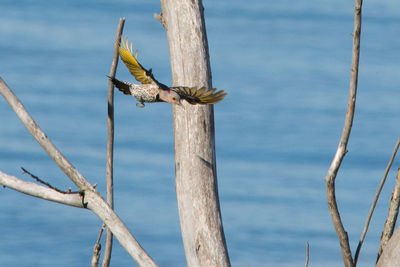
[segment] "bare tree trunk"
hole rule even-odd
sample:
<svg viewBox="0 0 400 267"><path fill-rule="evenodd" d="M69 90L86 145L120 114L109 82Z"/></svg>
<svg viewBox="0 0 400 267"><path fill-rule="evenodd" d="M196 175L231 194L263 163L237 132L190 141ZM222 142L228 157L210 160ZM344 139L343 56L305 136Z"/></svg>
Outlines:
<svg viewBox="0 0 400 267"><path fill-rule="evenodd" d="M390 239L385 247L384 246L383 252L380 256L378 262L376 266L379 267L395 267L400 266L400 252L399 254L400 248L400 228L398 228Z"/></svg>
<svg viewBox="0 0 400 267"><path fill-rule="evenodd" d="M216 165L213 106L194 106L184 103L182 107L174 105L173 111L174 117L176 190L182 235L188 266L230 266L228 254L223 229L218 195ZM166 30L169 44L173 86L204 86L212 88L207 39L202 4L201 0L186 1L172 0L161 0L162 15L157 17L163 24Z"/></svg>
<svg viewBox="0 0 400 267"><path fill-rule="evenodd" d="M390 201L389 207L389 211L381 237L381 241L380 246L378 250L378 261L380 256L385 248L388 242L391 238L393 235L394 230L398 216L399 212L400 200L400 169L398 169L395 186L392 192L392 197ZM400 137L398 141L399 143L400 141Z"/></svg>

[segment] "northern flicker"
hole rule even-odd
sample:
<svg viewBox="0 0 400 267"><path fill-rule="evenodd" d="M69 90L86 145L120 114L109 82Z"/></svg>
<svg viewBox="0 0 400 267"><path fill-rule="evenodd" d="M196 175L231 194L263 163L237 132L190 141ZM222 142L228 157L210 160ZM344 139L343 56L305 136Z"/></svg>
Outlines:
<svg viewBox="0 0 400 267"><path fill-rule="evenodd" d="M140 84L136 84L125 81L120 81L114 78L110 78L116 87L125 94L134 96L140 103L137 104L138 107L144 107L144 103L159 102L168 102L168 103L181 105L181 100L184 99L191 104L214 104L222 100L227 94L222 90L216 92L216 89L207 90L205 86L200 88L194 87L186 87L182 86L176 87L169 87L157 81L152 74L152 69L147 70L137 61L137 52L133 55L132 42L129 48L128 38L125 44L122 40L119 50L120 57L130 72Z"/></svg>

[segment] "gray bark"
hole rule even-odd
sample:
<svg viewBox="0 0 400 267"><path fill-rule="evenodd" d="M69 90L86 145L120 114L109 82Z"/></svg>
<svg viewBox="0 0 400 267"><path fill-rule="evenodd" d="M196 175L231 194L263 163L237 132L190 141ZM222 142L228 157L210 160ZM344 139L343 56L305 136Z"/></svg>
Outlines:
<svg viewBox="0 0 400 267"><path fill-rule="evenodd" d="M379 267L396 267L400 266L400 232L399 228L398 228L390 239L386 246L384 248L382 253L376 266Z"/></svg>
<svg viewBox="0 0 400 267"><path fill-rule="evenodd" d="M107 192L107 201L111 208L114 208L114 198L113 175L114 143L114 86L110 79L109 81L108 92L108 100L107 104L108 109L107 120L108 127L107 150L106 172ZM117 31L115 44L114 45L114 53L110 71L109 77L115 78L115 75L118 64L119 50L120 42L125 21L125 18L120 18ZM105 247L102 267L107 267L110 265L113 242L113 236L111 231L107 227Z"/></svg>
<svg viewBox="0 0 400 267"><path fill-rule="evenodd" d="M202 106L191 106L185 102L182 106L174 105L173 111L174 119L176 190L182 235L188 266L230 266L229 258L224 235L221 217L218 193L215 150L214 115L212 105ZM186 1L172 0L161 0L162 15L157 17L165 26L169 44L173 86L205 86L212 89L207 39L202 4L201 0Z"/></svg>

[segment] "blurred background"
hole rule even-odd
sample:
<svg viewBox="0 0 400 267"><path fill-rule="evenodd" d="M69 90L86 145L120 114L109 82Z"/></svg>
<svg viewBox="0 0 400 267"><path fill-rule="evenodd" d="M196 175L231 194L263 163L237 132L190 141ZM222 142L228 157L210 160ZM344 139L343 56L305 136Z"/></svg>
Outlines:
<svg viewBox="0 0 400 267"><path fill-rule="evenodd" d="M310 266L341 266L342 259L338 240L328 211L324 178L337 147L346 112L351 60L354 2L342 0L276 1L204 1L205 14L214 87L226 90L229 96L215 107L216 150L220 199L225 232L232 266L302 266L305 261L306 242L310 242ZM105 195L107 119L107 89L116 31L119 18L126 17L124 36L134 41L134 47L139 50L139 59L145 67L152 68L156 78L167 85L171 83L168 44L164 30L152 14L160 12L160 2L147 0L87 1L1 0L0 5L0 75L55 144L80 171ZM364 2L358 96L355 118L347 154L337 179L337 198L341 214L354 254L370 205L399 134L400 67L400 3L393 0L384 1L373 0ZM136 108L134 99L115 91L115 209L138 240L160 266L186 266L180 232L174 185L174 162L172 108L167 104L147 104L144 109ZM0 266L89 266L101 221L89 211L68 207L34 198L3 188L0 192L0 224L2 231L0 246ZM22 174L21 166L59 188L75 188L28 133L4 99L0 97L0 171L30 181L31 177ZM399 162L396 158L380 200L359 258L359 266L372 266L375 262L377 250ZM127 253L115 241L111 266L125 266L135 264ZM124 65L119 64L117 78L125 80L133 80Z"/></svg>

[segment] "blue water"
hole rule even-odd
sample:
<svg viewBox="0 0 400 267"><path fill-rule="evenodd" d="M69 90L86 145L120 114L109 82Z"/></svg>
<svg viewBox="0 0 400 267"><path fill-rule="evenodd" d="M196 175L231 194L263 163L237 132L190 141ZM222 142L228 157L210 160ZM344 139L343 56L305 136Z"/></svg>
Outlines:
<svg viewBox="0 0 400 267"><path fill-rule="evenodd" d="M223 222L232 266L299 266L304 265L306 242L310 242L310 266L342 266L340 249L327 207L324 178L338 143L344 120L349 84L353 23L353 1L234 1L204 1L214 87L226 90L229 94L224 101L215 106L217 165ZM107 75L110 67L118 19L126 16L124 35L133 40L144 66L151 67L159 80L169 84L171 80L168 47L165 32L152 15L161 11L159 1L23 1L1 0L0 8L0 75L19 98L37 122L69 160L104 194L105 190L106 118ZM341 213L354 253L369 207L400 131L398 120L400 92L400 22L398 1L375 1L364 1L364 6L358 99L354 125L347 153L337 180L337 197ZM137 108L131 98L116 92L115 101L115 209L139 241L160 266L186 266L181 239L174 186L173 136L171 107L167 104L149 104L143 109ZM101 221L90 212L25 196L4 188L0 193L0 266L88 266ZM5 101L0 97L0 171L29 180L28 176L21 173L21 166L60 188L74 187L27 132ZM399 159L396 159L379 203L359 259L359 266L373 266ZM112 266L125 266L135 264L116 241L113 251ZM117 76L122 79L133 79L121 64Z"/></svg>

